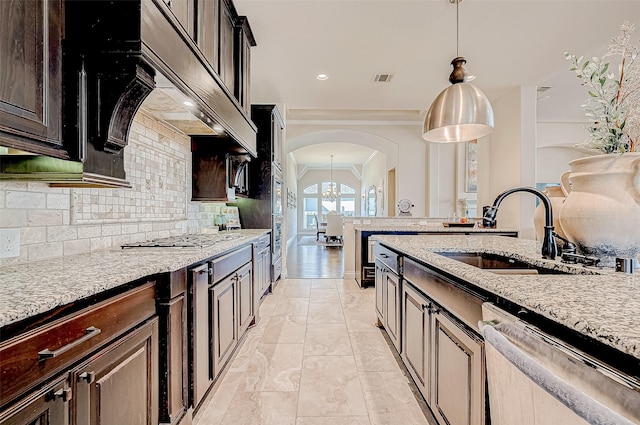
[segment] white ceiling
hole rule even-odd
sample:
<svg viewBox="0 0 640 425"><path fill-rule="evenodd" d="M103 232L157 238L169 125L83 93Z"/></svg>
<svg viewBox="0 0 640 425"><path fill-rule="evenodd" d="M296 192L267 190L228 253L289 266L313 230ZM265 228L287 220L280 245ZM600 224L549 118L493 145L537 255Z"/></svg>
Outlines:
<svg viewBox="0 0 640 425"><path fill-rule="evenodd" d="M252 49L251 78L252 103L281 103L287 107L286 119L298 122L349 119L379 119L415 121L417 135L421 130L419 123L435 96L447 86L451 60L456 56L456 5L443 0L234 0L238 13L248 18L258 45ZM521 85L552 86L539 98L539 121L576 121L582 118L581 101L586 97L563 55L565 51L585 56L600 55L625 18L640 26L640 1L591 0L463 0L459 6L459 54L467 59L466 71L476 76L473 84L485 92L492 102ZM299 164L313 161L320 154L314 150L295 157ZM392 73L391 83L374 83L373 78L376 73ZM348 160L364 162L369 155L363 152ZM319 82L315 77L320 73L329 74L329 80Z"/></svg>

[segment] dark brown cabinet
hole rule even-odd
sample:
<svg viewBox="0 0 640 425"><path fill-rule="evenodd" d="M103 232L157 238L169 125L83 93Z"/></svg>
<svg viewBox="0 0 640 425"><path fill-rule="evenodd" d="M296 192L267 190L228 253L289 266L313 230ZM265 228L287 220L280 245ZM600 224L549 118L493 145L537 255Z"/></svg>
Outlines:
<svg viewBox="0 0 640 425"><path fill-rule="evenodd" d="M253 254L254 260L254 313L257 319L259 309L259 304L266 292L270 291L271 283L271 263L270 240L269 234L261 237L258 241L254 243Z"/></svg>
<svg viewBox="0 0 640 425"><path fill-rule="evenodd" d="M94 356L88 361L71 372L70 378L75 388L71 413L71 424L80 425L118 424L153 425L158 424L158 325L156 318L137 329L131 334L112 344Z"/></svg>
<svg viewBox="0 0 640 425"><path fill-rule="evenodd" d="M0 400L0 424L50 424L54 425L129 424L154 425L158 423L159 343L158 319L155 315L155 282L145 282L125 292L100 301L74 312L73 306L67 306L50 314L50 321L44 324L27 319L21 328L28 331L9 331L10 336L3 335L0 344L0 374L2 381Z"/></svg>
<svg viewBox="0 0 640 425"><path fill-rule="evenodd" d="M237 286L238 298L237 302L238 308L238 334L242 336L253 320L253 276L252 265L250 262L238 270L235 277Z"/></svg>
<svg viewBox="0 0 640 425"><path fill-rule="evenodd" d="M236 71L234 94L244 111L248 113L250 106L250 70L251 48L256 45L248 20L246 16L241 16L236 19L235 34L235 73Z"/></svg>
<svg viewBox="0 0 640 425"><path fill-rule="evenodd" d="M189 347L190 381L190 405L197 407L211 386L213 379L209 369L210 355L210 344L209 331L210 327L209 312L209 296L208 292L210 269L209 264L205 263L190 270L189 297L189 318L188 323L190 342Z"/></svg>
<svg viewBox="0 0 640 425"><path fill-rule="evenodd" d="M36 0L32 1L0 1L0 89L0 145L62 158L66 158L66 153L62 148L62 70L63 4L62 0Z"/></svg>
<svg viewBox="0 0 640 425"><path fill-rule="evenodd" d="M187 412L188 406L187 335L187 274L185 268L164 275L160 278L156 298L160 335L160 347L159 352L160 368L166 372L161 375L159 381L160 394L159 409L159 415L161 423L168 424L175 424L180 422Z"/></svg>
<svg viewBox="0 0 640 425"><path fill-rule="evenodd" d="M200 0L198 3L199 12L198 13L198 26L197 43L201 51L208 62L215 72L219 74L219 42L220 0Z"/></svg>
<svg viewBox="0 0 640 425"><path fill-rule="evenodd" d="M194 29L195 17L195 0L164 0L169 7L180 24L187 33L192 39L195 39Z"/></svg>
<svg viewBox="0 0 640 425"><path fill-rule="evenodd" d="M190 277L188 295L189 351L190 403L197 412L207 394L233 354L239 342L254 319L254 284L252 258L252 246L245 246L212 259L189 270Z"/></svg>
<svg viewBox="0 0 640 425"><path fill-rule="evenodd" d="M235 17L233 5L230 2L230 0L221 0L220 7L219 48L219 75L222 81L229 90L233 93L235 85L235 71L236 67L234 62L235 42Z"/></svg>
<svg viewBox="0 0 640 425"><path fill-rule="evenodd" d="M236 303L237 281L235 276L230 276L222 281L212 286L210 290L211 318L211 325L212 345L211 349L212 355L211 363L212 363L213 376L217 376L221 371L226 362L230 357L238 341L237 325Z"/></svg>
<svg viewBox="0 0 640 425"><path fill-rule="evenodd" d="M0 415L0 425L69 425L69 398L71 391L65 376L46 386L42 390L36 391L32 394L23 402L9 409Z"/></svg>

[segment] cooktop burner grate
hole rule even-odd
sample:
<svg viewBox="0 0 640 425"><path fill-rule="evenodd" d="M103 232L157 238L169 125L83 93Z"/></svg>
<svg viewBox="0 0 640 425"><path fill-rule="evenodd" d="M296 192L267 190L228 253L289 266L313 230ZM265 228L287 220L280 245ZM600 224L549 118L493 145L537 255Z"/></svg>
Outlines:
<svg viewBox="0 0 640 425"><path fill-rule="evenodd" d="M214 245L218 243L229 241L242 237L242 235L237 233L230 233L228 234L194 235L188 235L174 236L165 238L161 238L148 241L128 243L121 245L121 248L151 247L164 248L168 247L189 248L202 248Z"/></svg>

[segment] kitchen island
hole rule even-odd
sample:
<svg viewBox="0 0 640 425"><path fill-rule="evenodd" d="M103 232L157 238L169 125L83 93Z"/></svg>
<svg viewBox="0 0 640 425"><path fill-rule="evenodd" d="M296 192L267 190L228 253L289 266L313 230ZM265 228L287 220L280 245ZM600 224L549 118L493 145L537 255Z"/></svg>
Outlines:
<svg viewBox="0 0 640 425"><path fill-rule="evenodd" d="M395 236L378 236L377 241L424 264L467 282L475 288L521 307L588 337L638 359L637 363L640 367L640 296L640 275L616 273L611 269L565 264L558 259L554 260L543 259L540 254L540 244L535 241L512 238L485 236L481 237ZM482 252L513 257L537 266L564 271L570 274L508 275L498 275L438 254L438 252Z"/></svg>
<svg viewBox="0 0 640 425"><path fill-rule="evenodd" d="M612 270L542 259L540 242L493 236L379 236L375 237L376 312L379 325L384 328L425 400L440 423L481 425L489 422L487 383L491 384L485 361L485 344L482 334L483 320L507 320L534 335L540 335L553 346L572 353L580 364L591 365L587 369L606 370L602 376L616 376L615 382L626 382L624 392L632 388L631 418L640 417L637 391L640 387L640 334L640 303L636 296L640 287L640 276L618 273ZM598 401L606 393L590 394ZM587 391L601 391L597 385ZM614 394L613 403L622 403Z"/></svg>
<svg viewBox="0 0 640 425"><path fill-rule="evenodd" d="M472 219L470 223L446 223L447 218L401 217L344 217L344 279L354 278L361 287L369 286L374 283L373 236L378 235L424 235L428 234L447 235L468 235L472 234L513 236L517 237L519 233L517 229L511 228L482 228L480 219Z"/></svg>

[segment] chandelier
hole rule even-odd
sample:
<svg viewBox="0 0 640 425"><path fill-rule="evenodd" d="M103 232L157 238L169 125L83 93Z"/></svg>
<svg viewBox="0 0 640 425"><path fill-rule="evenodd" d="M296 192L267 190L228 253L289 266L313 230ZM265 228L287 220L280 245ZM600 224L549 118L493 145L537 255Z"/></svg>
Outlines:
<svg viewBox="0 0 640 425"><path fill-rule="evenodd" d="M323 199L331 202L335 202L337 198L339 198L341 194L337 189L337 184L333 182L332 171L332 165L333 155L331 155L330 161L330 179L329 184L326 191L322 195Z"/></svg>

